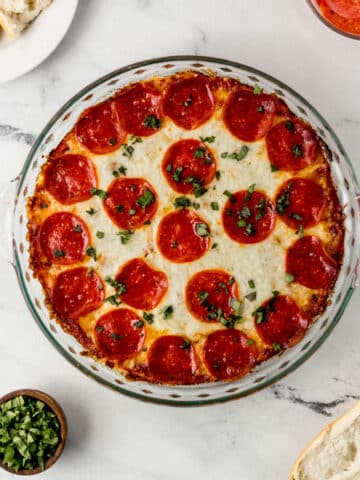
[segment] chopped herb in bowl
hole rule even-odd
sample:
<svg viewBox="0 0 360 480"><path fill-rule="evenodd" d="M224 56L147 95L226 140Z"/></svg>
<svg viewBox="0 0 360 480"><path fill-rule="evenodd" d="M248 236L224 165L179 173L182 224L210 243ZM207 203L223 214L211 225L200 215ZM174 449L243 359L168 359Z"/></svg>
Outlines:
<svg viewBox="0 0 360 480"><path fill-rule="evenodd" d="M60 406L50 397L42 392L34 390L21 390L11 393L0 399L0 466L11 472L24 475L38 473L50 467L58 458L62 452L65 443L67 430L65 416Z"/></svg>

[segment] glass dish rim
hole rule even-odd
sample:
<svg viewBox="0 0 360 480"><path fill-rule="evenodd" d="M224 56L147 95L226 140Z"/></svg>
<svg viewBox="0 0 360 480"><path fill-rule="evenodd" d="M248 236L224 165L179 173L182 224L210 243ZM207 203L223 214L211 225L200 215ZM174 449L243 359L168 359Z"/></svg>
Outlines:
<svg viewBox="0 0 360 480"><path fill-rule="evenodd" d="M26 304L38 326L51 343L62 355L68 361L83 373L106 387L130 397L146 402L176 406L200 406L221 403L247 396L260 390L278 381L296 369L309 358L322 344L333 330L339 321L355 289L350 285L335 315L322 334L320 338L293 363L262 383L257 384L243 391L212 399L204 398L197 400L180 400L151 397L122 388L122 386L111 383L89 368L78 363L48 331L37 312L37 310L27 289L17 250L15 240L13 243L14 266L20 288ZM113 71L88 84L69 99L51 118L37 137L24 163L17 186L15 198L19 195L37 150L46 138L50 129L73 104L96 87L112 79L116 76L132 70L148 66L154 66L159 63L184 61L195 62L206 62L225 65L245 71L251 74L257 74L274 83L279 87L284 88L307 107L327 129L333 138L340 146L345 160L351 171L356 191L360 190L359 184L350 160L337 136L329 124L315 108L304 98L289 86L272 76L252 67L233 61L214 57L190 55L171 56L159 57L133 63Z"/></svg>
<svg viewBox="0 0 360 480"><path fill-rule="evenodd" d="M316 0L307 0L307 2L315 15L323 24L335 32L343 36L356 40L360 40L360 34L353 34L353 33L342 30L325 18L321 13L320 9L316 4Z"/></svg>

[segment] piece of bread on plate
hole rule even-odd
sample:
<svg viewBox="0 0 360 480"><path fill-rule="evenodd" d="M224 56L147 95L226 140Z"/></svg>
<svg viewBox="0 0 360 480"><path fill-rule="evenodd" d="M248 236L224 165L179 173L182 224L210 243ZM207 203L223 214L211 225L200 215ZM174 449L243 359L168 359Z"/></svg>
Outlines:
<svg viewBox="0 0 360 480"><path fill-rule="evenodd" d="M28 26L53 0L0 0L0 27L2 27L7 35L11 38L13 38Z"/></svg>
<svg viewBox="0 0 360 480"><path fill-rule="evenodd" d="M360 480L360 402L357 402L349 411L339 418L332 422L313 439L303 451L295 462L290 473L290 480Z"/></svg>

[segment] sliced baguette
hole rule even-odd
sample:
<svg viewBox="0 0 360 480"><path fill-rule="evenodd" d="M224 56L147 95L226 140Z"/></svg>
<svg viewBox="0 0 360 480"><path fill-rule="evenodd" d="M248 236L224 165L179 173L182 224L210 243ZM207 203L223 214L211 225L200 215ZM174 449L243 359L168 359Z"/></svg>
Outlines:
<svg viewBox="0 0 360 480"><path fill-rule="evenodd" d="M51 0L0 0L0 25L9 37L13 38L23 30L53 1Z"/></svg>
<svg viewBox="0 0 360 480"><path fill-rule="evenodd" d="M315 437L303 451L295 462L290 473L290 480L360 480L360 402L358 402L345 414L331 423Z"/></svg>

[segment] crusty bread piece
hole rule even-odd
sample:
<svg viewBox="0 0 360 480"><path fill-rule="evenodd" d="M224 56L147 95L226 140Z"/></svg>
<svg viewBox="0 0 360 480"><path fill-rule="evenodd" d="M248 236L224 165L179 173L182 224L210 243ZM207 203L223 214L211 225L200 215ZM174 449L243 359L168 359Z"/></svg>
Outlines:
<svg viewBox="0 0 360 480"><path fill-rule="evenodd" d="M290 480L360 480L360 402L358 402L346 413L338 419L329 424L326 428L319 433L302 452L292 467L290 475Z"/></svg>
<svg viewBox="0 0 360 480"><path fill-rule="evenodd" d="M0 0L0 25L9 37L13 38L28 26L40 13L43 10L53 1L51 0Z"/></svg>

